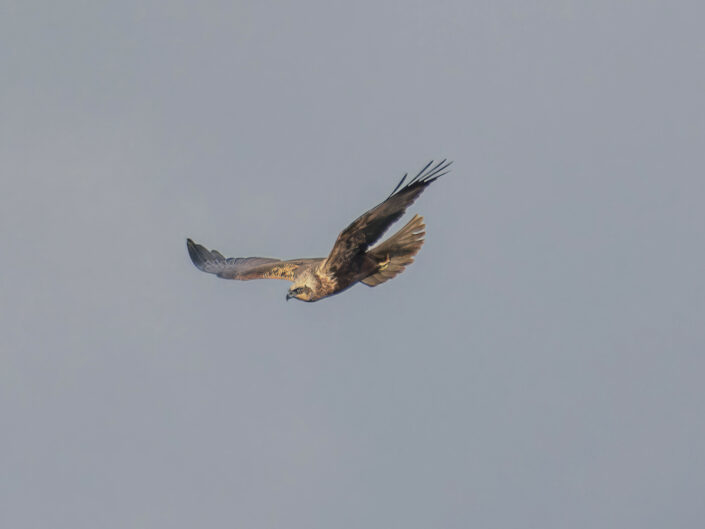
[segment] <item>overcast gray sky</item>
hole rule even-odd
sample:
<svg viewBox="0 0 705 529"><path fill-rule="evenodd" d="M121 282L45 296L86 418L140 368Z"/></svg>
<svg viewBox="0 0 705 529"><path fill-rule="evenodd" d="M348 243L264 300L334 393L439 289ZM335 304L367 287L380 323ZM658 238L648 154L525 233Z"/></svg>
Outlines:
<svg viewBox="0 0 705 529"><path fill-rule="evenodd" d="M0 161L2 184L0 196L0 526L10 528L445 528L692 528L705 526L705 40L703 3L637 1L261 2L35 2L5 0L0 9ZM432 185L409 211L425 215L429 234L415 264L395 280L373 289L362 286L316 304L285 303L286 281L228 282L198 272L187 259L186 236L233 256L325 257L342 227L387 196L402 174L444 156L455 160L453 172Z"/></svg>

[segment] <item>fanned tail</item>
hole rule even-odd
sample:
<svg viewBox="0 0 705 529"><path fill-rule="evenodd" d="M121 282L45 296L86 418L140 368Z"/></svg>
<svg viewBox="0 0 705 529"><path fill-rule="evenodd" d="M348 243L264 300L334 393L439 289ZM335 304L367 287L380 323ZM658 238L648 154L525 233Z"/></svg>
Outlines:
<svg viewBox="0 0 705 529"><path fill-rule="evenodd" d="M394 277L403 272L407 265L411 264L424 242L425 230L425 225L421 216L415 215L407 224L391 237L368 251L367 254L378 262L378 270L361 281L371 287L376 286Z"/></svg>

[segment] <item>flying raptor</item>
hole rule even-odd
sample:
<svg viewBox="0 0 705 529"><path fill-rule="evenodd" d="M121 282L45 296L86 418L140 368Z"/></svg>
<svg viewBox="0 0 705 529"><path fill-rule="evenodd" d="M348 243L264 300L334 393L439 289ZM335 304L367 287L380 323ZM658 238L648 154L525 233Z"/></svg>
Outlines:
<svg viewBox="0 0 705 529"><path fill-rule="evenodd" d="M293 282L285 298L312 302L339 293L359 282L371 287L376 286L398 275L411 263L424 242L425 228L423 217L416 215L394 235L374 247L370 248L386 231L392 224L399 220L406 210L432 182L447 173L451 163L444 160L438 163L430 162L414 177L403 185L409 174L405 174L387 199L359 217L340 233L328 257L285 260L258 257L226 258L216 250L209 250L187 238L187 248L192 261L198 269L225 279L247 280L258 279L283 279Z"/></svg>

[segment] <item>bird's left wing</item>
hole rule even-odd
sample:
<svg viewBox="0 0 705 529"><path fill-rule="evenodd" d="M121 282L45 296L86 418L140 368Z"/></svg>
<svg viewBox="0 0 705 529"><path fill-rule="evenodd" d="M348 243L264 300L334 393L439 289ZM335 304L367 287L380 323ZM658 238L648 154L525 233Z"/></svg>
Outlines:
<svg viewBox="0 0 705 529"><path fill-rule="evenodd" d="M265 279L282 279L292 281L298 269L302 266L320 263L323 258L309 258L289 260L284 261L279 259L258 257L236 258L226 258L216 250L209 250L187 238L187 248L192 261L196 267L202 271L216 275L221 278L240 280Z"/></svg>

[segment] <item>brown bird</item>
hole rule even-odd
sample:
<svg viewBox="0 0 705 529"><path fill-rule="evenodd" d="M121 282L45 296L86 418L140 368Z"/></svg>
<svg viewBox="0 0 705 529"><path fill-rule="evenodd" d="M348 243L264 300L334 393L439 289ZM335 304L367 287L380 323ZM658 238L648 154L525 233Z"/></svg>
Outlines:
<svg viewBox="0 0 705 529"><path fill-rule="evenodd" d="M387 199L355 220L340 233L328 257L285 260L258 257L236 258L226 258L216 250L211 251L187 238L188 252L195 266L205 272L214 274L221 278L241 280L262 279L284 279L294 282L285 297L311 302L342 292L358 282L373 287L395 277L411 263L424 242L425 228L422 217L416 215L398 232L378 245L370 248L386 231L393 223L399 220L406 210L431 183L446 173L451 163L444 160L434 165L432 160L418 174L402 187L408 174L404 176Z"/></svg>

